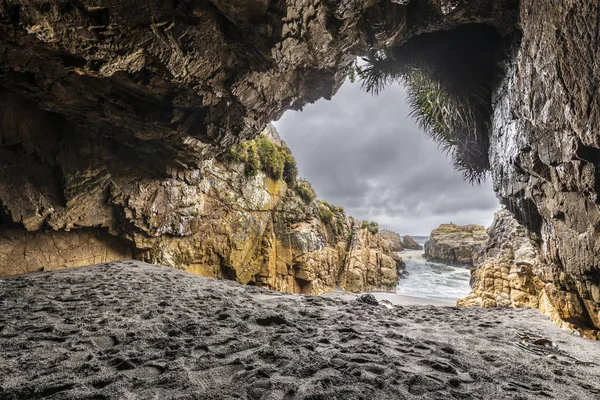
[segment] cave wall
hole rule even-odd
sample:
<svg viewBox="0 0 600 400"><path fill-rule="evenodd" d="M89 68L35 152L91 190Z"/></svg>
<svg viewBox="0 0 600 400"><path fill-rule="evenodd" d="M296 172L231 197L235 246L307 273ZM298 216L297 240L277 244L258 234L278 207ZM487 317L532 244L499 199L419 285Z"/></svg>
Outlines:
<svg viewBox="0 0 600 400"><path fill-rule="evenodd" d="M267 123L287 110L334 94L346 75L346 68L356 54L401 43L413 35L473 22L489 22L504 30L510 24L506 8L491 0L472 1L468 7L455 7L436 0L416 2L284 0L272 1L138 1L4 0L0 6L0 229L19 239L20 247L34 234L64 233L71 239L90 231L119 238L135 257L183 268L192 268L206 275L231 277L250 283L256 277L288 276L275 260L287 252L300 276L312 277L294 252L289 252L263 233L291 226L277 223L278 208L286 205L287 189L277 182L238 179L234 167L219 165L213 158L238 142L256 136ZM341 256L336 243L317 235L333 253L320 262L328 282L313 285L316 293L336 281ZM323 231L309 216L296 220L298 230L308 223L307 234ZM306 281L299 286L273 282L264 285L283 290L306 290ZM376 264L389 269L390 260L375 256ZM38 263L24 268L12 266L13 271L39 269ZM361 279L355 290L378 280ZM260 252L267 249L278 256L269 258ZM257 273L267 264L269 273ZM234 221L249 222L241 228ZM366 252L363 260L373 258Z"/></svg>
<svg viewBox="0 0 600 400"><path fill-rule="evenodd" d="M101 230L87 229L82 229L70 232L62 231L38 232L29 232L21 228L7 229L0 228L0 273L4 276L14 275L42 271L50 271L75 267L91 265L132 258L132 250L127 244Z"/></svg>
<svg viewBox="0 0 600 400"><path fill-rule="evenodd" d="M540 274L550 301L555 307L561 319L569 323L590 328L600 328L600 214L598 197L600 150L600 98L598 90L599 81L600 5L595 1L566 2L553 0L551 7L529 0L522 0L521 6L522 43L506 67L506 74L495 94L490 156L494 186L502 201L524 226L541 237L541 260L544 265Z"/></svg>

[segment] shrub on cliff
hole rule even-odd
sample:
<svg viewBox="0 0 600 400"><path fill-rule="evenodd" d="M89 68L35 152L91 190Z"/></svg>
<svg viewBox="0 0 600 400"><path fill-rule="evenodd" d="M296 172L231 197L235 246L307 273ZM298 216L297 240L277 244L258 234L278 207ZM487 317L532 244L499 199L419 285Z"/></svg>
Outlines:
<svg viewBox="0 0 600 400"><path fill-rule="evenodd" d="M274 180L278 180L283 178L290 187L294 187L296 183L297 169L295 160L289 148L279 146L270 141L265 135L261 135L251 141L247 141L231 147L229 151L223 158L231 161L245 164L244 169L246 176L254 176L258 171L262 171L269 177Z"/></svg>
<svg viewBox="0 0 600 400"><path fill-rule="evenodd" d="M296 186L297 180L298 171L295 159L291 153L288 147L283 148L284 163L283 174L283 178L290 188Z"/></svg>
<svg viewBox="0 0 600 400"><path fill-rule="evenodd" d="M259 156L256 147L255 143L249 143L246 148L246 158L244 159L245 167L245 174L248 176L252 176L256 175L261 168L261 164Z"/></svg>
<svg viewBox="0 0 600 400"><path fill-rule="evenodd" d="M329 204L324 201L318 201L318 209L319 217L324 224L329 225L330 225L334 217L334 213L333 213L328 205Z"/></svg>
<svg viewBox="0 0 600 400"><path fill-rule="evenodd" d="M298 180L294 190L298 195L304 202L304 203L308 204L315 200L317 196L309 182L304 180Z"/></svg>
<svg viewBox="0 0 600 400"><path fill-rule="evenodd" d="M274 180L278 180L282 178L283 175L285 159L281 148L270 141L265 136L261 135L255 140L258 148L258 154L260 159L261 169L268 176Z"/></svg>
<svg viewBox="0 0 600 400"><path fill-rule="evenodd" d="M377 234L379 231L379 226L377 222L371 221L369 224L369 226L367 228L368 231L373 234Z"/></svg>
<svg viewBox="0 0 600 400"><path fill-rule="evenodd" d="M361 223L361 229L366 229L371 233L375 234L379 232L379 226L377 222L373 221L369 222L370 221L363 220Z"/></svg>
<svg viewBox="0 0 600 400"><path fill-rule="evenodd" d="M336 221L336 232L338 235L343 233L344 231L344 221L341 219L343 218L337 218Z"/></svg>

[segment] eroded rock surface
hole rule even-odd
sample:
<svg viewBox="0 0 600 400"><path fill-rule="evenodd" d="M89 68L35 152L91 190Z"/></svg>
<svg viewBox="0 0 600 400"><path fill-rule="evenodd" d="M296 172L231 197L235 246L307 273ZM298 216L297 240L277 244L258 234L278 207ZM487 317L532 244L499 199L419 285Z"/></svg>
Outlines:
<svg viewBox="0 0 600 400"><path fill-rule="evenodd" d="M346 265L343 270L340 281L340 288L353 292L382 289L392 290L396 287L398 279L405 267L403 260L395 253L390 250L390 246L386 239L378 233L374 234L365 229L360 229L353 235L347 255Z"/></svg>
<svg viewBox="0 0 600 400"><path fill-rule="evenodd" d="M489 238L485 247L472 271L472 292L466 297L457 301L457 305L466 307L479 306L486 308L497 307L523 307L538 308L558 325L570 330L575 330L583 336L593 339L600 339L600 335L592 329L573 325L565 321L563 316L574 311L569 303L556 304L550 300L554 294L554 287L552 275L548 274L548 265L544 264L540 256L540 239L529 233L522 225L517 222L512 214L505 210L500 210L495 215L494 222L488 229Z"/></svg>
<svg viewBox="0 0 600 400"><path fill-rule="evenodd" d="M359 228L356 220L345 215L342 209L323 202L316 202L309 183L296 181L295 170L286 175L284 169L294 167L295 162L274 128L270 127L264 135L251 142L249 149L238 150L257 157L249 160L229 156L206 162L203 170L188 170L173 178L161 180L111 181L110 204L120 210L117 216L110 210L94 209L99 205L82 199L73 206L82 217L98 216L98 220L109 229L77 229L72 225L70 231L29 232L19 227L2 228L0 239L0 272L5 275L72 267L125 259L132 257L196 273L203 276L233 279L239 282L287 292L318 294L334 289L342 276L358 276L342 286L349 291L391 288L398 280L396 264L386 240ZM275 179L267 175L279 162L281 178ZM118 226L124 220L131 226L128 230Z"/></svg>
<svg viewBox="0 0 600 400"><path fill-rule="evenodd" d="M424 257L429 260L458 265L472 265L485 245L488 236L484 227L476 225L467 225L461 226L452 223L448 224L441 224L439 228L435 229L431 232L429 240L425 243L424 250Z"/></svg>
<svg viewBox="0 0 600 400"><path fill-rule="evenodd" d="M599 38L600 5L596 1L562 2L546 8L539 1L523 0L520 5L522 38L511 62L506 65L506 75L496 90L490 153L494 187L507 207L527 229L541 236L541 260L545 266L542 273L551 284L547 289L549 303L555 306L563 321L590 328L600 328L600 217L598 196L600 148L600 108L598 90L600 77Z"/></svg>

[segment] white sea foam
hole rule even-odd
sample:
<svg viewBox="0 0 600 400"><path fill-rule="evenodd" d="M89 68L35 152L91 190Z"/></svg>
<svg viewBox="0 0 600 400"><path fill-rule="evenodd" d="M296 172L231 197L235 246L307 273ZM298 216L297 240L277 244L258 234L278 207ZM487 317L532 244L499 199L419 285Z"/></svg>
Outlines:
<svg viewBox="0 0 600 400"><path fill-rule="evenodd" d="M453 301L466 296L470 291L469 281L470 279L470 272L468 268L446 265L446 264L430 262L422 258L422 251L406 251L399 254L403 257L406 264L406 270L409 274L407 278L400 279L396 292L399 295L416 297L428 299Z"/></svg>

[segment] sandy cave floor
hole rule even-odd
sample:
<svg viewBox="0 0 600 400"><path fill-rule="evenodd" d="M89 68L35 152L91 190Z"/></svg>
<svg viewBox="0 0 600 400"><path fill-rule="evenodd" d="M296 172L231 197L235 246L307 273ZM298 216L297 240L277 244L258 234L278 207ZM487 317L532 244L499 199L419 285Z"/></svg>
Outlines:
<svg viewBox="0 0 600 400"><path fill-rule="evenodd" d="M208 279L164 267L132 261L0 279L0 399L10 399L426 399L600 399L600 367L576 361L600 361L600 343L582 339L558 328L535 310L485 309L426 306L373 306L358 301L327 297L286 295L228 281ZM531 352L515 345L524 337L551 339L560 351Z"/></svg>

